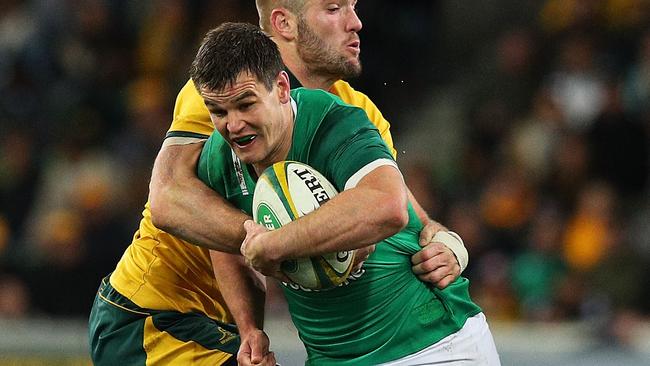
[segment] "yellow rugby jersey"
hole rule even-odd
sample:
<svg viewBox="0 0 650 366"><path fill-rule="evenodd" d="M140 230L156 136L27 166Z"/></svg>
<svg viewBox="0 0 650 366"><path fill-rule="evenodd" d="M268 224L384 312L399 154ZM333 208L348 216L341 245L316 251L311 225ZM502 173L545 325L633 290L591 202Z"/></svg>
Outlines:
<svg viewBox="0 0 650 366"><path fill-rule="evenodd" d="M233 319L226 307L215 280L208 250L182 240L155 227L152 222L149 202L146 203L139 228L110 278L111 285L124 296L128 298L140 307L159 310L175 310L181 312L195 312L205 314L219 321L232 323ZM165 144L181 144L195 142L199 139L206 139L213 132L214 128L203 100L195 89L193 82L189 80L178 94L174 110L173 121L165 139ZM378 129L394 157L396 152L393 146L388 123L376 106L365 94L354 90L346 81L337 81L330 90L345 102L359 107L365 110L369 118Z"/></svg>
<svg viewBox="0 0 650 366"><path fill-rule="evenodd" d="M219 321L232 323L233 319L227 309L214 278L208 250L184 241L155 227L152 222L149 201L143 211L140 225L130 245L125 251L110 279L111 284L115 289L140 307L159 310L175 310L181 312L195 312L205 314ZM190 142L208 138L214 129L203 101L196 91L192 83L188 82L179 93L176 102L172 124L165 142L174 144Z"/></svg>

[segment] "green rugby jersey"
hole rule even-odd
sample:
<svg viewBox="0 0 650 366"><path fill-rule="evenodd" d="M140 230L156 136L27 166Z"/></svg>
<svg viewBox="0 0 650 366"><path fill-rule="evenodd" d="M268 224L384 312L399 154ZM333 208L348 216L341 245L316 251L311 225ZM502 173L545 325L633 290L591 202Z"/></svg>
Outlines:
<svg viewBox="0 0 650 366"><path fill-rule="evenodd" d="M283 288L292 319L307 350L309 365L373 365L394 360L422 350L460 329L468 318L480 312L480 308L470 300L468 289L468 280L462 277L442 291L421 281L412 273L410 257L420 249L418 239L422 225L409 203L409 222L401 232L378 243L375 251L364 264L362 271L351 276L346 283L333 289L321 291L310 291L284 284ZM320 172L341 192L351 177L366 165L380 159L393 159L388 149L362 109L345 104L337 97L324 91L298 88L290 92L296 104L296 111L292 145L286 159L307 163ZM199 177L233 204L251 215L255 178L250 173L252 169L240 163L228 145L216 131L205 144L198 166Z"/></svg>

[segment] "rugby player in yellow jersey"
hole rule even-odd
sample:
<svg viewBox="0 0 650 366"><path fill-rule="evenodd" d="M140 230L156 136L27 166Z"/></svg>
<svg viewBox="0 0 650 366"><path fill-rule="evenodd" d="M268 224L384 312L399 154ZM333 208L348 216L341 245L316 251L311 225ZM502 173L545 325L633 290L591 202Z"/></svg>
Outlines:
<svg viewBox="0 0 650 366"><path fill-rule="evenodd" d="M179 93L174 111L174 119L154 165L150 186L149 202L145 207L139 228L113 273L102 281L91 315L89 327L92 359L96 365L128 364L133 365L234 365L238 346L240 364L275 365L275 357L269 349L269 339L262 330L265 286L257 274L248 267L238 252L245 235L243 224L248 218L196 178L196 163L204 142L214 129L207 110L192 83L188 82ZM351 1L293 0L257 0L262 27L277 43L287 68L303 86L328 90L338 95L346 102L364 108L394 154L388 123L371 100L342 80L359 74L361 67L359 61L360 46L358 33L362 25ZM415 274L439 287L444 287L457 278L467 262L467 252L463 246L450 249L440 243L430 242L435 232L443 227L429 219L424 211L416 204L419 217L428 223L421 236L422 250L413 257ZM236 321L237 330L231 325Z"/></svg>

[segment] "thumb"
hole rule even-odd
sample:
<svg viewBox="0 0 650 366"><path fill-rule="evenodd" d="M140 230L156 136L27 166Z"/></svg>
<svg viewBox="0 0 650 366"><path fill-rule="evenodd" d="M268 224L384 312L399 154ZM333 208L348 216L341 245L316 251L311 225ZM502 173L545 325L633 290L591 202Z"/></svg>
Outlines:
<svg viewBox="0 0 650 366"><path fill-rule="evenodd" d="M436 230L436 228L435 228L430 225L426 225L421 231L420 233L419 240L419 244L422 248L423 247L427 246L432 239L435 234Z"/></svg>
<svg viewBox="0 0 650 366"><path fill-rule="evenodd" d="M265 348L259 337L254 337L251 341L251 362L254 364L260 363L268 352L268 344Z"/></svg>
<svg viewBox="0 0 650 366"><path fill-rule="evenodd" d="M240 247L240 253L244 256L245 256L247 247L247 243L248 244L246 240L245 240Z"/></svg>
<svg viewBox="0 0 650 366"><path fill-rule="evenodd" d="M248 246L251 235L255 232L257 224L252 220L246 220L244 223L244 228L246 232L246 236L240 248L240 252L244 255Z"/></svg>
<svg viewBox="0 0 650 366"><path fill-rule="evenodd" d="M255 223L254 221L249 219L244 222L244 229L248 232L249 232L255 227Z"/></svg>

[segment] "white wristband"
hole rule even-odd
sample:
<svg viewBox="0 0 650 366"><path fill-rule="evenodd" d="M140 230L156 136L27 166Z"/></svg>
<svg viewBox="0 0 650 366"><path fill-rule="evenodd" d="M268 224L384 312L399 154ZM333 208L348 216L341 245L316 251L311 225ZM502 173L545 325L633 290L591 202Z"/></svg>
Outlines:
<svg viewBox="0 0 650 366"><path fill-rule="evenodd" d="M456 233L451 231L438 231L434 236L431 241L440 242L449 247L456 257L460 266L460 272L462 273L466 268L468 264L469 259L468 252L464 245L462 238Z"/></svg>

